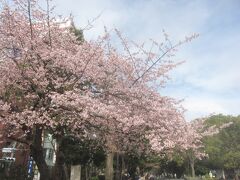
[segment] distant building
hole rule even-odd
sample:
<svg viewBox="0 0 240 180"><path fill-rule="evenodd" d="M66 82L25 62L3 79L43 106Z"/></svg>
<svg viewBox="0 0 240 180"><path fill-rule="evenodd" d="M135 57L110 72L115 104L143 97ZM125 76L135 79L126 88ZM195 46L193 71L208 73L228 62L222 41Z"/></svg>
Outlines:
<svg viewBox="0 0 240 180"><path fill-rule="evenodd" d="M54 166L56 159L55 151L56 149L56 140L54 139L53 138L51 134L49 134L46 130L43 137L43 144L44 152L45 160L48 166Z"/></svg>
<svg viewBox="0 0 240 180"><path fill-rule="evenodd" d="M25 167L27 172L28 170L29 163L30 157L30 149L28 145L18 142L8 138L7 135L6 130L6 126L2 124L0 124L0 171L2 168L2 172L7 170L3 170L5 169L14 164L14 165L18 165L24 168ZM48 166L53 167L55 163L56 159L55 151L56 147L56 140L46 131L43 132L42 138L44 153L45 160ZM39 174L36 166L34 162L33 163L33 168L30 172L34 173L35 180L39 179ZM6 149L12 149L12 151L7 152ZM9 160L8 159L13 159L11 160L13 161Z"/></svg>

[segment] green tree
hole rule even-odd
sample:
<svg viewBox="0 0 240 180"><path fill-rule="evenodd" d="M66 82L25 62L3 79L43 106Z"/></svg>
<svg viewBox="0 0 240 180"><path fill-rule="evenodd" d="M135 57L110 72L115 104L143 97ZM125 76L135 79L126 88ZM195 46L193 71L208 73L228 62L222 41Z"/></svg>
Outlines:
<svg viewBox="0 0 240 180"><path fill-rule="evenodd" d="M72 23L70 29L71 32L75 34L74 35L77 37L77 41L81 42L80 43L84 41L84 37L83 32L81 29L75 28L77 27L73 24L75 23Z"/></svg>
<svg viewBox="0 0 240 180"><path fill-rule="evenodd" d="M223 129L217 134L211 137L207 137L204 141L206 153L207 153L209 157L205 162L206 166L213 169L222 169L223 173L223 177L224 175L224 170L231 170L236 173L235 174L236 178L238 174L237 171L240 167L240 116L235 117L233 116L226 116L219 114L221 115L216 115L209 118L206 122L209 125L213 125L220 126L225 123L232 122L233 124Z"/></svg>

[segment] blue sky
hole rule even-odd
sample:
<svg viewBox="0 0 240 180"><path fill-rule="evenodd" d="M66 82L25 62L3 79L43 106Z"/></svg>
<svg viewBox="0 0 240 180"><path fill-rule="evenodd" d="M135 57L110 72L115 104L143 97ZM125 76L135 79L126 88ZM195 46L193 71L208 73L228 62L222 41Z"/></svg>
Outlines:
<svg viewBox="0 0 240 180"><path fill-rule="evenodd" d="M142 42L150 38L161 41L162 37L162 28L170 35L171 39L178 41L193 33L199 33L201 36L192 42L181 47L175 59L187 61L170 73L172 78L168 83L166 88L160 91L162 94L171 96L180 99L184 99L183 105L187 110L186 114L186 119L190 120L200 116L208 115L210 113L219 113L236 115L240 114L240 55L240 0L58 0L53 3L58 7L56 9L57 13L66 15L73 14L76 23L78 27L82 27L86 26L88 20L92 20L100 14L102 15L94 22L94 27L90 30L85 32L85 37L92 40L103 33L103 26L107 26L108 29L115 28L119 29L126 37L138 42Z"/></svg>

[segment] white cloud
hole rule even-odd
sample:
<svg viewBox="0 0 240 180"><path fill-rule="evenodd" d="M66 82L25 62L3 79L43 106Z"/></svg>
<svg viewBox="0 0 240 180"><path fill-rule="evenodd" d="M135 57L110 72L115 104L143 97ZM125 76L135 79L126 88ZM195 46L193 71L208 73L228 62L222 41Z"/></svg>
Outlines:
<svg viewBox="0 0 240 180"><path fill-rule="evenodd" d="M217 113L226 114L238 115L239 113L240 101L240 97L237 104L235 99L223 99L211 97L192 97L190 98L186 98L184 102L183 101L183 105L187 110L185 114L187 120L191 120L199 117L203 117L213 113L219 114Z"/></svg>
<svg viewBox="0 0 240 180"><path fill-rule="evenodd" d="M84 27L88 21L96 17L102 12L101 16L96 21L92 30L84 32L87 39L95 38L103 32L103 26L107 26L109 29L117 27L129 38L139 42L151 38L158 40L162 40L162 29L164 28L174 40L179 40L192 33L200 33L200 37L191 43L183 46L177 55L177 59L186 61L187 62L171 73L173 78L168 87L161 92L177 98L185 98L184 106L188 109L186 116L189 119L212 112L234 114L240 114L240 97L238 93L240 89L240 75L239 71L240 63L238 46L240 39L240 26L238 22L240 17L238 9L240 2L232 0L227 1L223 0L212 0L214 1L200 0L192 1L182 0L178 1L174 0L167 1L147 0L134 0L130 1L124 0L87 0L58 0L56 4L58 13L67 15L71 13L75 16L75 21L79 27Z"/></svg>

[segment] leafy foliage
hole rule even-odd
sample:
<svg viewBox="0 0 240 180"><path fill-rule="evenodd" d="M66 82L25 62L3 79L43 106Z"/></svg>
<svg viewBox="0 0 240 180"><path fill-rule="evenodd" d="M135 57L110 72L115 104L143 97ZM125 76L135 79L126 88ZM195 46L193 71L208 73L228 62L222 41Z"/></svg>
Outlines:
<svg viewBox="0 0 240 180"><path fill-rule="evenodd" d="M98 167L104 162L105 158L105 153L102 147L97 145L100 143L98 143L93 140L88 140L78 139L74 137L68 136L66 138L65 136L60 145L60 149L64 154L64 158L65 156L66 163L76 165L78 164L85 165L91 162L93 162L94 165Z"/></svg>
<svg viewBox="0 0 240 180"><path fill-rule="evenodd" d="M212 137L209 137L205 139L206 152L208 153L209 157L209 158L208 162L210 167L232 169L239 168L240 156L240 137L240 118L238 115L237 117L231 116L225 116L220 114L215 116L210 117L207 121L208 124L212 124L219 125L224 124L222 123L232 122L233 124L223 129L217 134Z"/></svg>

